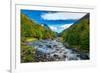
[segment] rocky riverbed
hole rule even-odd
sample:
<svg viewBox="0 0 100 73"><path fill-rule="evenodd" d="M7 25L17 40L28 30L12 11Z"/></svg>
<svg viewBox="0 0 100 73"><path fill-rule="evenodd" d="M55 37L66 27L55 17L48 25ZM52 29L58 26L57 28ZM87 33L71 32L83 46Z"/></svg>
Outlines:
<svg viewBox="0 0 100 73"><path fill-rule="evenodd" d="M28 45L33 46L36 50L35 61L38 62L43 61L41 62L54 61L60 61L75 60L84 60L89 59L88 55L83 54L79 53L72 49L67 48L60 42L55 39L56 40L41 40L33 42L28 43Z"/></svg>

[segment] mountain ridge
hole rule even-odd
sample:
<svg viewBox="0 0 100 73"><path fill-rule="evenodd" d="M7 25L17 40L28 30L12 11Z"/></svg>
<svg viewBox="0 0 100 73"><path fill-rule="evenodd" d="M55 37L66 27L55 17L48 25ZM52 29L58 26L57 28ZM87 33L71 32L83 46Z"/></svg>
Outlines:
<svg viewBox="0 0 100 73"><path fill-rule="evenodd" d="M72 26L65 30L61 33L61 37L63 37L64 44L65 43L67 43L67 47L75 48L79 51L85 52L89 53L89 16L90 16L88 12L86 15L72 25Z"/></svg>

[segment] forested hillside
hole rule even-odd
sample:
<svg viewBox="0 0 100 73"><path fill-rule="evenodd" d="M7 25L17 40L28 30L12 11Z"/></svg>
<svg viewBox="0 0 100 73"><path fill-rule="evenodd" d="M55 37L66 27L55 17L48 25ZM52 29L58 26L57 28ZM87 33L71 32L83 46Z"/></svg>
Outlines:
<svg viewBox="0 0 100 73"><path fill-rule="evenodd" d="M35 51L34 47L27 46L26 44L27 42L31 42L32 40L32 42L37 40L46 39L51 39L55 38L55 33L49 29L36 23L37 22L33 21L25 15L23 14L21 14L21 60L22 58L21 62L32 62L36 60L34 60L35 56Z"/></svg>
<svg viewBox="0 0 100 73"><path fill-rule="evenodd" d="M42 26L38 24L34 21L30 20L28 17L23 14L21 14L21 36L24 37L33 37L39 39L49 39L47 38L52 39L55 37L55 33L53 32L49 29ZM46 36L47 35L49 36Z"/></svg>
<svg viewBox="0 0 100 73"><path fill-rule="evenodd" d="M62 32L61 35L63 37L63 41L66 46L72 48L76 48L76 50L87 53L89 52L89 14L86 15L82 18L76 22L71 26L67 29Z"/></svg>

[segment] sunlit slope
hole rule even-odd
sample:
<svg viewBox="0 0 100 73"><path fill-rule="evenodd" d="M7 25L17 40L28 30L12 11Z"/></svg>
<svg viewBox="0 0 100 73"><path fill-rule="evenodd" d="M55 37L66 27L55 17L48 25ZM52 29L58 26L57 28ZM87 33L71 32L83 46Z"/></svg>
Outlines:
<svg viewBox="0 0 100 73"><path fill-rule="evenodd" d="M21 14L21 36L24 37L33 37L39 39L49 39L47 38L51 39L54 38L55 35L54 32L51 31L51 30L44 27L40 25L26 16L27 15Z"/></svg>

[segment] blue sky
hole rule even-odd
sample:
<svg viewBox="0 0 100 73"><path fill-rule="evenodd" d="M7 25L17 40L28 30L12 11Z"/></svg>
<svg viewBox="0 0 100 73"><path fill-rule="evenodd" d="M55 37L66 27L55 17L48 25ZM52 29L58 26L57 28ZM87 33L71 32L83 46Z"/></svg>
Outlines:
<svg viewBox="0 0 100 73"><path fill-rule="evenodd" d="M54 11L47 11L33 10L21 10L21 13L25 14L27 16L32 20L33 20L41 25L43 24L47 24L52 30L59 33L63 31L63 30L68 28L69 27L75 22L87 14L85 13L76 13L68 12Z"/></svg>

